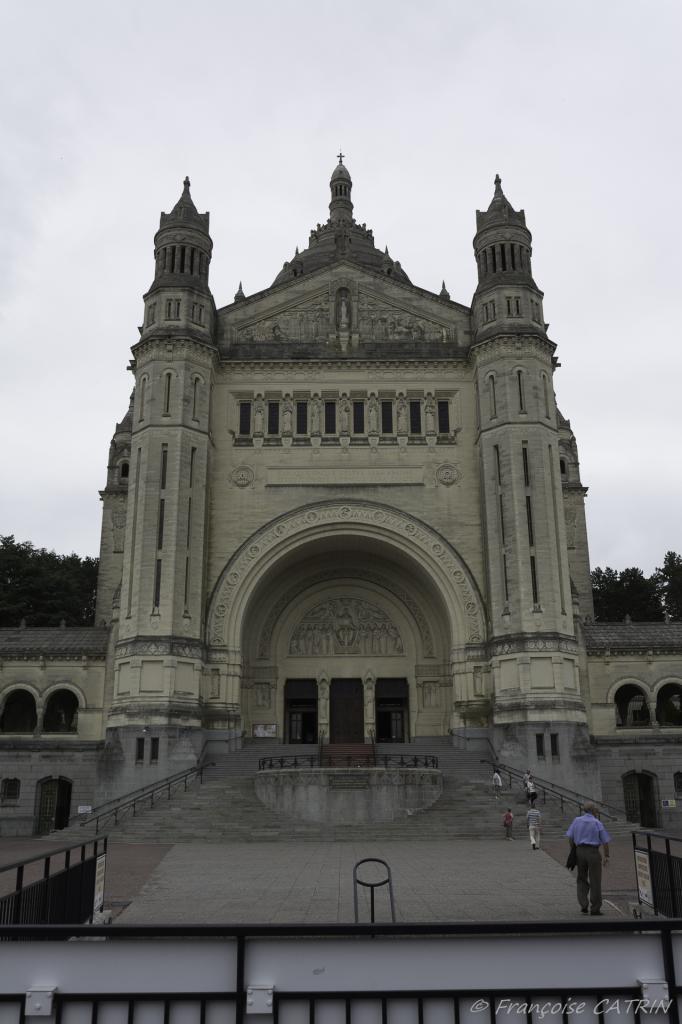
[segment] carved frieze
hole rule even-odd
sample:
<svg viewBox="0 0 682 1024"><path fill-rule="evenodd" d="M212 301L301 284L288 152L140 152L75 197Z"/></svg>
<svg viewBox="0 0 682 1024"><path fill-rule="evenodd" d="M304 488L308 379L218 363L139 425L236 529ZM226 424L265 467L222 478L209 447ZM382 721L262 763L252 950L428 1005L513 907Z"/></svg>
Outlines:
<svg viewBox="0 0 682 1024"><path fill-rule="evenodd" d="M390 656L404 654L403 642L397 627L384 611L364 600L339 598L324 601L307 612L292 634L289 644L289 654L298 656L349 655L357 654Z"/></svg>
<svg viewBox="0 0 682 1024"><path fill-rule="evenodd" d="M361 341L377 343L392 341L431 342L443 342L456 341L456 327L424 317L417 313L394 306L377 297L361 291L358 300L358 328Z"/></svg>

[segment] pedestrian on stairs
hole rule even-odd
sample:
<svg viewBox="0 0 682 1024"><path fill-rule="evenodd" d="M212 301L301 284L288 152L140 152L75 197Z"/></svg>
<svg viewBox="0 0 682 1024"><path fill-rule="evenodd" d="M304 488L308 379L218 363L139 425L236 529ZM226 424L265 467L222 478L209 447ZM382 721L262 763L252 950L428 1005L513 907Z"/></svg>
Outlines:
<svg viewBox="0 0 682 1024"><path fill-rule="evenodd" d="M512 836L514 815L509 807L503 817L503 824L506 839L512 841L514 837Z"/></svg>
<svg viewBox="0 0 682 1024"><path fill-rule="evenodd" d="M493 774L492 781L494 797L499 801L502 788L502 779L498 769L495 767Z"/></svg>
<svg viewBox="0 0 682 1024"><path fill-rule="evenodd" d="M534 808L537 797L537 790L532 776L529 777L526 783L526 793L529 807Z"/></svg>
<svg viewBox="0 0 682 1024"><path fill-rule="evenodd" d="M532 805L526 815L530 841L533 851L540 848L541 812Z"/></svg>

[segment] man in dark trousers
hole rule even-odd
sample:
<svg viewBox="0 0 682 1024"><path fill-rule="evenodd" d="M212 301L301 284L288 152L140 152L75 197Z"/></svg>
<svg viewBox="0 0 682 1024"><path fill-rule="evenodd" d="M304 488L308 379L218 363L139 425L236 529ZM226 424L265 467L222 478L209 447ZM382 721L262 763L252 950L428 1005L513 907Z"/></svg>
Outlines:
<svg viewBox="0 0 682 1024"><path fill-rule="evenodd" d="M577 862L577 897L582 913L597 916L602 915L601 906L602 902L601 887L602 865L606 866L609 860L609 843L611 838L599 819L596 805L587 802L583 808L584 813L573 820L566 835L576 848ZM599 851L603 848L603 856Z"/></svg>

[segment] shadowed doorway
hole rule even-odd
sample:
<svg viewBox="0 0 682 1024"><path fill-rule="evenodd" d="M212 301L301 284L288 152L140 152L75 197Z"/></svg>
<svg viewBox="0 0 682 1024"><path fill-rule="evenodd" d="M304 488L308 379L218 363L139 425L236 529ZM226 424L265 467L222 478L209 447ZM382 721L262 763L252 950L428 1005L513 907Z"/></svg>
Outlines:
<svg viewBox="0 0 682 1024"><path fill-rule="evenodd" d="M317 718L318 714L317 685L315 679L288 679L285 684L285 741L289 743L303 744L313 744L317 742Z"/></svg>
<svg viewBox="0 0 682 1024"><path fill-rule="evenodd" d="M378 679L376 683L376 736L377 742L405 742L409 733L408 724L408 691L407 680L403 678L394 679Z"/></svg>
<svg viewBox="0 0 682 1024"><path fill-rule="evenodd" d="M364 710L362 681L358 679L332 679L330 690L330 743L364 743Z"/></svg>

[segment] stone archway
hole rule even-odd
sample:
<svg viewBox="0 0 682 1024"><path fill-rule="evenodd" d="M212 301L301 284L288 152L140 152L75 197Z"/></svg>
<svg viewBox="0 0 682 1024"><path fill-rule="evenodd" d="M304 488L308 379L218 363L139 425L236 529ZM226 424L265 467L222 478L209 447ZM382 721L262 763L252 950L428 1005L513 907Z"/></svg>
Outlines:
<svg viewBox="0 0 682 1024"><path fill-rule="evenodd" d="M234 709L245 710L241 697L258 710L257 720L265 727L277 720L282 736L287 733L284 691L286 680L316 680L320 697L320 722L324 722L331 678L314 665L314 656L328 659L335 678L362 678L365 696L365 726L374 718L373 688L376 678L405 679L404 697L393 694L394 703L404 705L405 730L420 735L446 731L452 706L453 677L467 670L467 650L484 642L485 615L478 590L465 563L443 537L418 520L387 506L364 502L324 502L297 510L269 523L255 534L235 553L218 580L209 607L207 639L210 659L224 679L220 689ZM319 621L331 606L334 618L343 618L340 599L350 600L351 621L345 634ZM365 628L356 637L352 632L364 617ZM416 727L417 715L422 714L421 733ZM343 653L349 656L342 666L338 660Z"/></svg>

